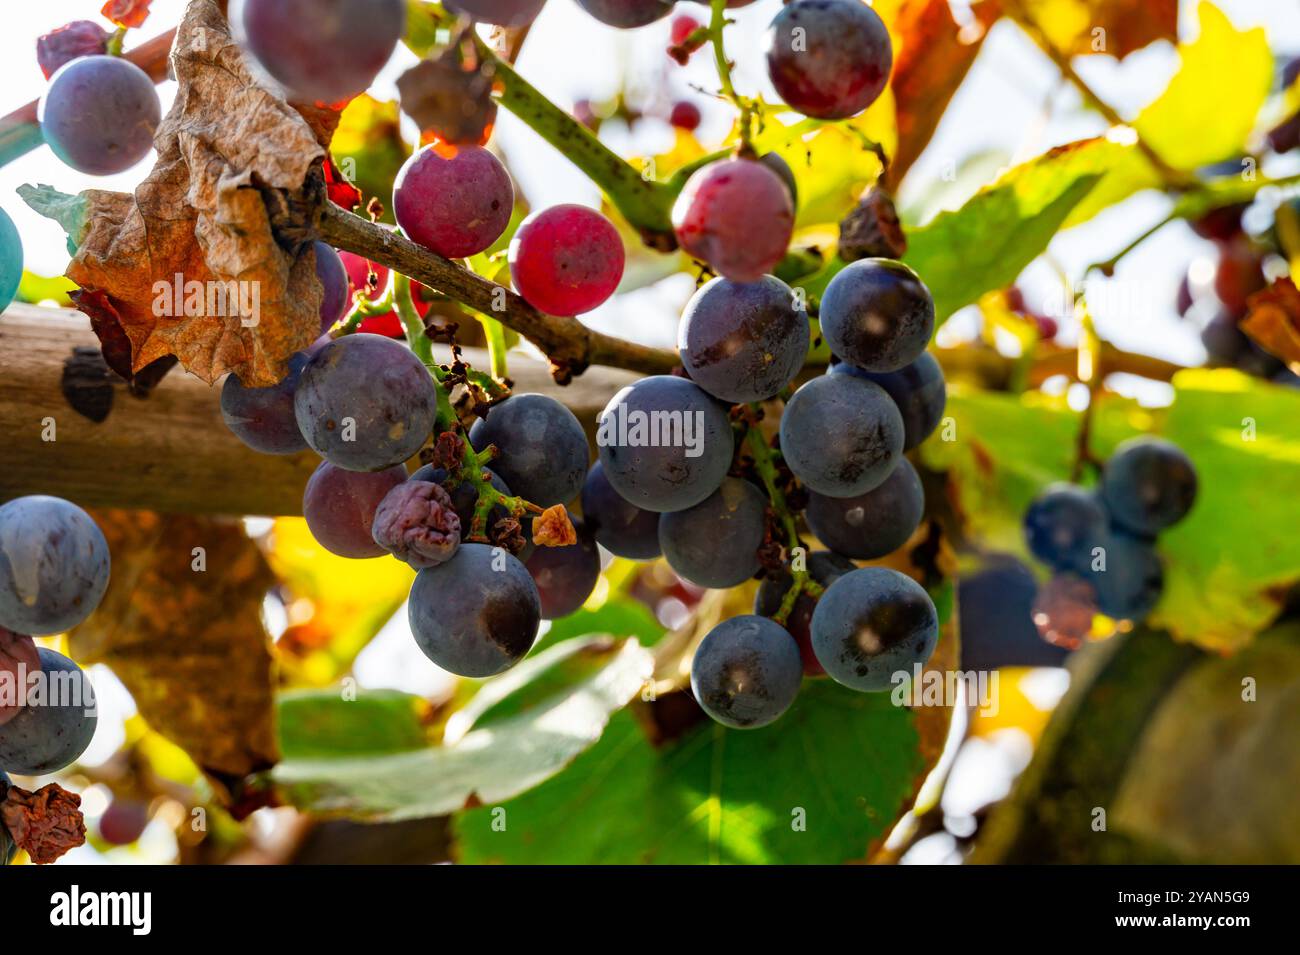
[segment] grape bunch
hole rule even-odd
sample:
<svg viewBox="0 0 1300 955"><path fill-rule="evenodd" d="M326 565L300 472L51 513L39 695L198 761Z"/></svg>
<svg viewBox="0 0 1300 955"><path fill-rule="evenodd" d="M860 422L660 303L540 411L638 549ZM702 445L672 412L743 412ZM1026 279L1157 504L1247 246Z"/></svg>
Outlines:
<svg viewBox="0 0 1300 955"><path fill-rule="evenodd" d="M1034 499L1023 518L1027 549L1056 575L1040 595L1036 617L1046 638L1072 647L1081 639L1077 627L1060 628L1055 618L1082 605L1092 606L1113 619L1141 621L1154 609L1163 591L1164 573L1155 545L1158 534L1182 520L1193 507L1197 489L1196 471L1190 459L1175 444L1146 435L1121 444L1105 466L1099 486L1092 491L1068 482L1051 485Z"/></svg>
<svg viewBox="0 0 1300 955"><path fill-rule="evenodd" d="M85 620L98 606L109 584L110 558L107 543L98 526L84 510L63 499L45 496L18 497L0 507L0 778L6 773L37 775L51 773L70 765L86 750L98 721L93 688L80 667L60 653L36 645L32 637L63 633Z"/></svg>

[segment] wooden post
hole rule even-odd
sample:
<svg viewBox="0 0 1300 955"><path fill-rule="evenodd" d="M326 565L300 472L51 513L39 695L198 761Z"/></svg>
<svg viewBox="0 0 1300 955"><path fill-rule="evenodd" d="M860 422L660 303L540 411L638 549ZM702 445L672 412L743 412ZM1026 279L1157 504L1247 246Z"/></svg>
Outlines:
<svg viewBox="0 0 1300 955"><path fill-rule="evenodd" d="M97 363L87 360L99 347L86 319L80 312L15 304L0 316L0 501L38 492L64 497L86 507L113 507L177 513L243 515L300 515L302 489L320 459L310 452L288 456L261 455L245 447L222 423L218 389L176 368L148 398L133 397L119 378L104 370L105 385L94 386ZM611 395L638 377L634 373L603 367L593 368L565 388L555 386L545 362L512 354L509 365L516 392L544 392L563 400L589 429ZM88 378L93 382L80 390L79 411L70 404L65 384ZM487 352L466 348L464 357L476 367L488 368Z"/></svg>

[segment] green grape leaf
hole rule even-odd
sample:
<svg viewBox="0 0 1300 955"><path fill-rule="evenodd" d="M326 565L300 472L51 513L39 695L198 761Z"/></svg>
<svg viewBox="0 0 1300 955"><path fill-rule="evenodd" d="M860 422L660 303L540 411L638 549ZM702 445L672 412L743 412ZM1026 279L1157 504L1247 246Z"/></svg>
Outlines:
<svg viewBox="0 0 1300 955"><path fill-rule="evenodd" d="M397 691L377 690L360 692L350 699L339 688L294 690L282 693L277 697L277 718L281 749L286 760L373 755L406 751L426 746L428 742L426 726L431 710L429 703L422 698Z"/></svg>
<svg viewBox="0 0 1300 955"><path fill-rule="evenodd" d="M622 637L634 637L644 646L653 646L663 635L666 629L643 603L624 597L613 597L594 610L580 609L574 613L552 622L548 631L538 642L533 652L549 647L559 642L593 634L612 634Z"/></svg>
<svg viewBox="0 0 1300 955"><path fill-rule="evenodd" d="M618 713L599 742L559 775L501 807L489 806L458 814L455 822L461 861L558 864L837 863L866 858L910 805L924 776L939 758L951 713L947 707L928 705L916 711L897 704L890 694L859 694L826 680L806 680L792 708L773 724L756 730L734 731L705 720L662 747L651 744L632 712ZM951 585L945 585L935 594L942 634L926 673L939 673L956 665L956 616Z"/></svg>
<svg viewBox="0 0 1300 955"><path fill-rule="evenodd" d="M1091 450L1105 459L1124 438L1155 431L1179 445L1193 460L1199 477L1198 499L1187 519L1160 535L1157 545L1165 566L1165 593L1148 621L1184 640L1217 649L1239 648L1274 619L1286 590L1300 580L1300 539L1292 532L1300 523L1300 499L1276 491L1294 484L1300 469L1300 392L1253 379L1234 371L1188 370L1174 376L1175 402L1168 410L1153 411L1121 398L1103 398L1094 414ZM1048 483L1069 478L1080 417L1058 399L1035 393L1013 396L979 392L957 386L950 391L947 412L952 419L955 441L932 438L921 447L927 466L950 472L949 490L971 536L986 547L1027 557L1020 523L1030 500Z"/></svg>
<svg viewBox="0 0 1300 955"><path fill-rule="evenodd" d="M375 821L390 821L447 814L463 807L501 801L529 789L558 772L599 739L612 713L621 708L638 692L652 673L653 659L635 640L617 641L603 636L569 641L528 659L506 674L485 684L467 708L450 716L442 745L414 749L359 753L346 748L332 756L311 749L281 761L269 774L286 803L319 813L338 814ZM364 715L327 717L317 712L311 718L316 727L364 719ZM337 698L332 705L345 708L357 705ZM569 677L557 679L557 669Z"/></svg>
<svg viewBox="0 0 1300 955"><path fill-rule="evenodd" d="M942 212L926 225L908 230L908 250L903 259L917 271L934 295L937 322L944 321L960 308L976 301L983 293L1011 285L1022 270L1043 252L1071 212L1101 180L1108 153L1092 146L1094 139L1062 146L1011 170L980 191L956 211Z"/></svg>

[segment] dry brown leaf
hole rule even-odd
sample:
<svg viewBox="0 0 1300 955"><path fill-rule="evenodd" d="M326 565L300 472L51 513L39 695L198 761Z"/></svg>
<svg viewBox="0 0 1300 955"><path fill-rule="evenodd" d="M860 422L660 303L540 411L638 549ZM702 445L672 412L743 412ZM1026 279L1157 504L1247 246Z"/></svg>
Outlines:
<svg viewBox="0 0 1300 955"><path fill-rule="evenodd" d="M318 337L321 292L308 242L299 250L284 250L273 236L267 201L286 208L309 198L308 176L321 162L338 113L318 107L295 109L253 80L215 0L190 0L170 57L179 88L174 106L160 126L155 139L158 163L133 196L102 191L88 191L88 231L66 274L85 290L104 294L131 346L131 371L138 371L165 355L176 355L189 371L210 382L234 370L247 385L272 385L286 374L285 359ZM227 308L224 314L157 316L155 282L173 284L178 274L184 282L235 282L257 297L257 324L244 328L239 308Z"/></svg>
<svg viewBox="0 0 1300 955"><path fill-rule="evenodd" d="M70 633L71 650L80 663L105 662L130 690L141 714L151 727L183 748L220 785L273 765L280 758L273 723L272 655L261 617L263 598L276 581L259 551L238 522L127 511L103 511L95 515L108 540L113 561L111 584L97 612Z"/></svg>
<svg viewBox="0 0 1300 955"><path fill-rule="evenodd" d="M1248 313L1239 326L1263 349L1289 363L1300 363L1300 292L1290 277L1279 279L1263 290L1250 296Z"/></svg>
<svg viewBox="0 0 1300 955"><path fill-rule="evenodd" d="M1022 22L1029 20L1061 51L1070 55L1108 54L1121 59L1159 39L1177 41L1178 0L1005 0L1007 13Z"/></svg>
<svg viewBox="0 0 1300 955"><path fill-rule="evenodd" d="M896 32L901 39L901 47L897 52L890 86L895 99L898 143L885 174L886 188L895 193L904 175L929 142L948 104L975 60L988 28L1002 13L999 0L984 0L971 6L976 21L963 31L954 20L948 0L904 0L894 24Z"/></svg>
<svg viewBox="0 0 1300 955"><path fill-rule="evenodd" d="M565 506L561 504L552 506L544 510L541 515L535 518L532 525L532 540L537 546L548 547L570 546L577 542L576 532L570 520Z"/></svg>
<svg viewBox="0 0 1300 955"><path fill-rule="evenodd" d="M34 792L12 785L8 786L0 803L0 822L9 833L15 845L25 850L36 865L51 864L69 850L85 843L84 817L80 809L81 797L55 784L49 784Z"/></svg>
<svg viewBox="0 0 1300 955"><path fill-rule="evenodd" d="M101 14L107 19L122 27L137 28L143 25L149 14L152 0L107 0L101 10Z"/></svg>

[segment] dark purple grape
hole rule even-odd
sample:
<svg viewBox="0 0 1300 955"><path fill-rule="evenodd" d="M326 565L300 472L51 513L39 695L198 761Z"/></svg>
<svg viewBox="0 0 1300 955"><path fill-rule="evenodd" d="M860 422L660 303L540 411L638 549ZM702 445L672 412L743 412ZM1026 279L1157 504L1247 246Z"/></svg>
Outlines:
<svg viewBox="0 0 1300 955"><path fill-rule="evenodd" d="M535 641L540 622L541 607L537 588L524 565L504 550L475 542L463 544L449 562L419 572L411 591L408 607L409 622L418 646L427 657L444 670L464 677L488 677L506 670L523 658Z"/></svg>
<svg viewBox="0 0 1300 955"><path fill-rule="evenodd" d="M308 445L300 430L296 419L294 397L300 375L309 358L308 352L299 352L289 358L289 375L280 384L261 388L245 388L234 373L227 377L222 389L220 401L224 424L246 445L259 453L282 455L306 450Z"/></svg>
<svg viewBox="0 0 1300 955"><path fill-rule="evenodd" d="M896 371L883 373L868 372L847 362L840 362L829 369L833 373L854 375L874 382L884 388L899 408L905 427L904 451L913 449L932 433L942 419L946 403L946 385L940 363L928 352L924 352L915 361Z"/></svg>
<svg viewBox="0 0 1300 955"><path fill-rule="evenodd" d="M870 560L892 553L907 543L919 524L924 512L924 491L916 469L904 457L882 484L861 495L845 498L836 498L810 492L805 517L811 533L829 549L848 558Z"/></svg>
<svg viewBox="0 0 1300 955"><path fill-rule="evenodd" d="M419 359L402 344L378 335L353 334L332 341L314 354L301 374L295 393L295 416L303 436L312 449L338 467L358 471L379 471L405 461L421 449L433 430L436 416L436 398L431 376Z"/></svg>
<svg viewBox="0 0 1300 955"><path fill-rule="evenodd" d="M100 836L103 841L111 845L129 845L138 841L147 827L150 818L148 803L135 799L118 797L113 800L100 818L98 823Z"/></svg>
<svg viewBox="0 0 1300 955"><path fill-rule="evenodd" d="M811 490L832 497L850 497L861 495L883 483L901 461L905 429L898 407L880 385L849 375L822 375L802 385L787 404L780 423L781 452L790 469Z"/></svg>
<svg viewBox="0 0 1300 955"><path fill-rule="evenodd" d="M669 565L681 577L698 586L721 589L739 585L755 575L761 566L757 551L764 541L766 500L762 492L751 483L737 478L726 478L716 491L702 502L688 509L661 515L659 523L660 546Z"/></svg>
<svg viewBox="0 0 1300 955"><path fill-rule="evenodd" d="M938 618L936 608L925 590L911 578L889 568L872 567L856 570L839 578L823 594L813 614L812 632L814 652L830 677L848 688L865 692L888 691L895 685L894 674L904 672L911 679L915 665L927 662L938 640Z"/></svg>
<svg viewBox="0 0 1300 955"><path fill-rule="evenodd" d="M607 480L602 462L596 461L589 471L581 493L581 500L584 523L593 530L596 542L617 556L639 560L651 560L661 555L658 536L659 514L636 506L623 498Z"/></svg>
<svg viewBox="0 0 1300 955"><path fill-rule="evenodd" d="M754 615L743 615L722 621L708 633L696 651L691 668L691 688L696 701L716 721L731 728L754 729L771 723L787 710L797 695L801 683L802 667L797 646L788 632L768 618Z"/></svg>
<svg viewBox="0 0 1300 955"><path fill-rule="evenodd" d="M694 172L687 181L673 207L672 220L676 236L684 252L706 262L720 275L738 282L753 282L774 269L786 253L793 230L794 210L789 191L778 175L762 163L750 159L734 158L714 162Z"/></svg>
<svg viewBox="0 0 1300 955"><path fill-rule="evenodd" d="M490 151L475 145L454 146L434 145L420 150L410 157L399 172L394 185L393 210L398 224L412 241L449 259L468 257L488 249L503 233L509 221L514 201L513 184L504 166Z"/></svg>
<svg viewBox="0 0 1300 955"><path fill-rule="evenodd" d="M141 68L120 57L97 55L77 58L67 63L55 73L38 109L43 138L59 159L76 170L91 175L107 175L122 172L144 159L152 149L154 133L161 119L161 105L153 82Z"/></svg>
<svg viewBox="0 0 1300 955"><path fill-rule="evenodd" d="M721 277L709 281L694 294L683 313L678 333L678 348L682 363L693 381L712 395L733 404L765 400L775 395L792 380L804 363L810 339L808 317L788 285L773 276L767 275L752 283L737 283Z"/></svg>
<svg viewBox="0 0 1300 955"><path fill-rule="evenodd" d="M542 618L552 620L566 616L579 609L595 589L600 573L600 557L594 540L581 521L573 520L578 542L571 545L556 547L537 546L523 563L538 589Z"/></svg>
<svg viewBox="0 0 1300 955"><path fill-rule="evenodd" d="M322 334L327 331L346 314L350 306L350 290L349 277L344 264L336 249L323 242L317 240L314 244L316 276L322 285L323 293L320 312Z"/></svg>
<svg viewBox="0 0 1300 955"><path fill-rule="evenodd" d="M1181 521L1191 509L1197 493L1197 474L1192 462L1179 447L1165 440L1144 436L1127 441L1120 445L1106 465L1101 482L1101 495L1113 521L1135 534L1151 536Z"/></svg>
<svg viewBox="0 0 1300 955"><path fill-rule="evenodd" d="M1101 612L1112 618L1140 621L1148 615L1158 602L1163 590L1164 576L1162 564L1152 542L1115 529L1106 536L1104 570L1099 567L1084 575L1096 588L1097 604Z"/></svg>
<svg viewBox="0 0 1300 955"><path fill-rule="evenodd" d="M109 584L111 560L106 538L90 515L73 503L52 496L34 495L12 499L0 507L0 626L17 633L40 636L64 632L82 622L97 608Z"/></svg>
<svg viewBox="0 0 1300 955"><path fill-rule="evenodd" d="M1038 587L1033 574L1024 564L1010 556L993 555L974 572L960 577L957 583L957 613L960 629L961 669L967 671L985 671L1005 667L1061 667L1069 652L1041 638L1035 622L1035 610Z"/></svg>
<svg viewBox="0 0 1300 955"><path fill-rule="evenodd" d="M729 469L734 452L734 437L726 410L699 386L683 378L664 375L642 379L616 393L600 415L597 439L599 455L608 481L624 499L644 509L661 513L683 510L703 501L718 488Z"/></svg>
<svg viewBox="0 0 1300 955"><path fill-rule="evenodd" d="M849 264L832 278L820 301L819 318L822 331L831 350L841 359L867 371L880 373L896 371L917 360L925 350L934 329L935 317L934 304L929 290L908 266L890 259L866 258Z"/></svg>
<svg viewBox="0 0 1300 955"><path fill-rule="evenodd" d="M98 716L93 686L79 666L66 657L52 650L40 648L39 653L44 688L39 698L30 696L20 712L0 728L0 765L7 771L21 775L36 776L55 772L73 763L86 749L94 736Z"/></svg>
<svg viewBox="0 0 1300 955"><path fill-rule="evenodd" d="M231 22L235 24L242 43L266 71L296 97L307 102L340 103L366 90L392 55L406 28L406 5L400 0L242 0L231 13Z"/></svg>
<svg viewBox="0 0 1300 955"><path fill-rule="evenodd" d="M1076 485L1056 482L1037 496L1026 511L1023 522L1027 546L1033 555L1055 570L1085 572L1091 565L1094 549L1103 543L1108 521L1106 510L1095 494Z"/></svg>
<svg viewBox="0 0 1300 955"><path fill-rule="evenodd" d="M303 501L304 517L313 536L324 548L339 556L356 559L383 556L387 551L374 540L373 527L376 510L390 490L408 479L405 469L399 464L379 472L360 472L344 470L328 462L322 462L310 478L305 490Z"/></svg>
<svg viewBox="0 0 1300 955"><path fill-rule="evenodd" d="M790 107L810 117L822 119L842 119L858 114L876 100L887 85L892 65L892 47L888 30L876 12L858 0L798 0L785 6L772 21L767 34L767 61L769 77L780 96Z"/></svg>
<svg viewBox="0 0 1300 955"><path fill-rule="evenodd" d="M444 6L451 11L463 13L476 21L510 27L520 27L531 23L538 15L546 0L445 0Z"/></svg>
<svg viewBox="0 0 1300 955"><path fill-rule="evenodd" d="M469 434L471 445L479 453L494 445L500 453L491 461L494 468L517 495L534 504L545 507L572 501L581 490L589 462L589 450L585 433L573 413L555 399L540 394L518 394L492 407L486 418L476 421Z"/></svg>
<svg viewBox="0 0 1300 955"><path fill-rule="evenodd" d="M672 11L674 3L669 0L578 0L579 5L589 14L602 23L622 29L630 29L640 27L664 18Z"/></svg>
<svg viewBox="0 0 1300 955"><path fill-rule="evenodd" d="M461 540L461 523L453 508L451 498L441 486L435 483L407 479L390 489L376 509L372 524L372 535L376 544L416 569L422 569L443 563L453 555Z"/></svg>
<svg viewBox="0 0 1300 955"><path fill-rule="evenodd" d="M818 599L804 592L797 597L785 622L785 628L795 640L801 656L803 671L806 676L820 676L826 674L812 649L811 634L811 621ZM825 588L845 574L857 569L851 560L829 551L818 551L807 555L807 571L815 582ZM793 583L793 576L786 570L778 576L765 578L759 586L754 603L754 613L771 618L779 611L786 594Z"/></svg>

